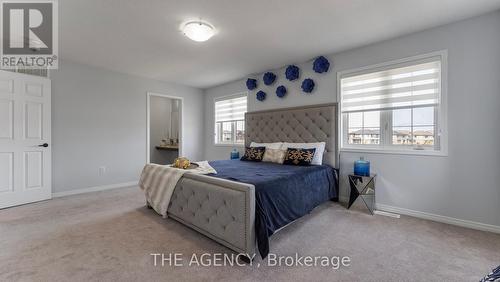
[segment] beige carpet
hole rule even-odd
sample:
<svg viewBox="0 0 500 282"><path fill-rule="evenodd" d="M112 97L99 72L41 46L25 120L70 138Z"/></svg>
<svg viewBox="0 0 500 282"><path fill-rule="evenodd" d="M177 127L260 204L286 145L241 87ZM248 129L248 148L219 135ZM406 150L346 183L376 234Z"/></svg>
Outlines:
<svg viewBox="0 0 500 282"><path fill-rule="evenodd" d="M337 203L327 203L275 235L271 238L271 251L279 255L291 255L297 252L302 255L350 256L351 265L334 270L329 267L268 267L265 261L257 259L252 266L238 267L154 266L151 253L163 253L178 252L184 254L184 264L188 263L192 253L232 253L228 249L172 220L165 220L144 206L143 196L137 187L132 187L61 198L8 209L0 210L0 281L261 281L265 280L278 281L476 281L500 263L500 235L472 230L408 217L397 219L380 216L371 216L362 210L347 210Z"/></svg>

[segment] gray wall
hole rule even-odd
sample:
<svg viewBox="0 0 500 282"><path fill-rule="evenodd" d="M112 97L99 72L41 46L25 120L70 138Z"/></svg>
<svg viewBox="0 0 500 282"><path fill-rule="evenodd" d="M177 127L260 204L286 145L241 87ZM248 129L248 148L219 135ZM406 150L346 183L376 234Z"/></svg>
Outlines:
<svg viewBox="0 0 500 282"><path fill-rule="evenodd" d="M377 181L377 203L385 205L500 226L500 131L498 125L500 117L500 11L482 16L356 49L327 56L334 65L326 75L311 75L318 85L313 94L304 94L298 91L300 87L299 82L294 83L285 99L278 99L274 93L274 87L284 81L284 69L276 70L280 79L272 88L264 88L269 97L263 102L255 100L255 90L249 93L248 111L331 102L336 101L336 72L446 49L448 50L448 105L449 155L445 157L357 153L342 152L340 164L342 179L341 188L344 197L347 185L346 174L352 171L352 162L362 156L371 161L373 171L379 174ZM205 121L206 135L210 137L213 130L213 101L215 97L245 91L245 77L241 80L205 90ZM209 159L227 158L230 148L213 147L212 138L207 138L205 144L205 157ZM310 75L311 63L299 64L302 72L301 80ZM258 81L262 83L261 74ZM287 80L286 85L291 85Z"/></svg>
<svg viewBox="0 0 500 282"><path fill-rule="evenodd" d="M51 72L52 86L53 193L82 188L121 183L138 180L140 172L146 161L146 95L148 91L184 97L185 109L185 120L183 153L188 157L194 159L202 159L203 133L200 129L203 125L203 99L201 90L189 87L137 77L65 61L62 61L58 70ZM107 173L99 177L99 169L102 165L107 167Z"/></svg>

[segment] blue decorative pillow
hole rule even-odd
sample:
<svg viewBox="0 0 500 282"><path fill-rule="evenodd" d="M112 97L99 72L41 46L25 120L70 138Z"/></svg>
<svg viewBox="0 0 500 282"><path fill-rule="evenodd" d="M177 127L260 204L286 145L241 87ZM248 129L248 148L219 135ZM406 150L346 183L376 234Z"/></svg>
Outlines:
<svg viewBox="0 0 500 282"><path fill-rule="evenodd" d="M261 90L257 92L256 95L256 99L260 101L264 101L266 97L266 93L263 91Z"/></svg>
<svg viewBox="0 0 500 282"><path fill-rule="evenodd" d="M285 157L283 164L290 165L306 166L310 165L314 157L314 156L316 149L314 148L309 149L297 148L288 148Z"/></svg>
<svg viewBox="0 0 500 282"><path fill-rule="evenodd" d="M255 79L248 78L246 82L246 87L247 85L248 90L252 90L256 88L257 86L257 80Z"/></svg>
<svg viewBox="0 0 500 282"><path fill-rule="evenodd" d="M245 153L240 160L243 161L253 161L258 162L262 161L265 151L266 147L246 147L245 149Z"/></svg>
<svg viewBox="0 0 500 282"><path fill-rule="evenodd" d="M287 91L286 87L282 85L278 86L276 90L276 94L279 98L283 98L286 95Z"/></svg>
<svg viewBox="0 0 500 282"><path fill-rule="evenodd" d="M313 90L315 86L315 84L313 80L309 78L306 78L302 83L301 87L303 91L307 93L311 93Z"/></svg>
<svg viewBox="0 0 500 282"><path fill-rule="evenodd" d="M285 74L286 78L290 81L292 81L298 79L300 70L299 69L297 66L293 65L289 65L286 69Z"/></svg>
<svg viewBox="0 0 500 282"><path fill-rule="evenodd" d="M496 281L500 281L500 266L496 267L498 268L493 269L491 273L485 276L485 277L480 280L480 282L487 282Z"/></svg>
<svg viewBox="0 0 500 282"><path fill-rule="evenodd" d="M273 84L276 78L276 75L274 73L270 72L266 72L263 76L263 80L265 85L269 85Z"/></svg>
<svg viewBox="0 0 500 282"><path fill-rule="evenodd" d="M316 58L313 63L313 69L316 73L320 73L327 72L329 69L330 64L328 60L325 57L321 56L317 58Z"/></svg>

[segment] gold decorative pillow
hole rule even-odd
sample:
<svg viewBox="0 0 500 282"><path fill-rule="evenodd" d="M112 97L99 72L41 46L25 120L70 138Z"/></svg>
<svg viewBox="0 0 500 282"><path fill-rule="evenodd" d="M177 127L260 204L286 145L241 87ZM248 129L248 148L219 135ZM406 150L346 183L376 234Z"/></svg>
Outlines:
<svg viewBox="0 0 500 282"><path fill-rule="evenodd" d="M246 161L254 161L258 162L262 161L266 148L264 147L247 147L245 148L245 152L244 156L239 160Z"/></svg>
<svg viewBox="0 0 500 282"><path fill-rule="evenodd" d="M288 148L286 154L283 164L292 165L305 166L310 165L314 157L314 156L316 149L314 148L309 149L293 148Z"/></svg>
<svg viewBox="0 0 500 282"><path fill-rule="evenodd" d="M266 148L263 159L261 160L264 162L271 162L276 163L283 164L287 150L277 149L272 149Z"/></svg>

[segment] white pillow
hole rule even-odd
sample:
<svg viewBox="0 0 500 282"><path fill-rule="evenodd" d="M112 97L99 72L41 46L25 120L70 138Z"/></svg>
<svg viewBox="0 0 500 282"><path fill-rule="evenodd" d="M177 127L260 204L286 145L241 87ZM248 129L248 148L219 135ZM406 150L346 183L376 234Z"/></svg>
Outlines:
<svg viewBox="0 0 500 282"><path fill-rule="evenodd" d="M281 164L283 164L285 157L287 151L282 149L270 149L266 148L263 159L261 160L264 162L271 162Z"/></svg>
<svg viewBox="0 0 500 282"><path fill-rule="evenodd" d="M283 142L265 143L261 143L251 142L250 147L266 147L266 149L282 149Z"/></svg>
<svg viewBox="0 0 500 282"><path fill-rule="evenodd" d="M298 148L309 149L316 148L315 153L313 159L311 163L313 165L320 165L322 164L323 156L325 149L326 143L324 142L312 143L292 143L284 142L282 146L283 146L283 149L292 148Z"/></svg>

